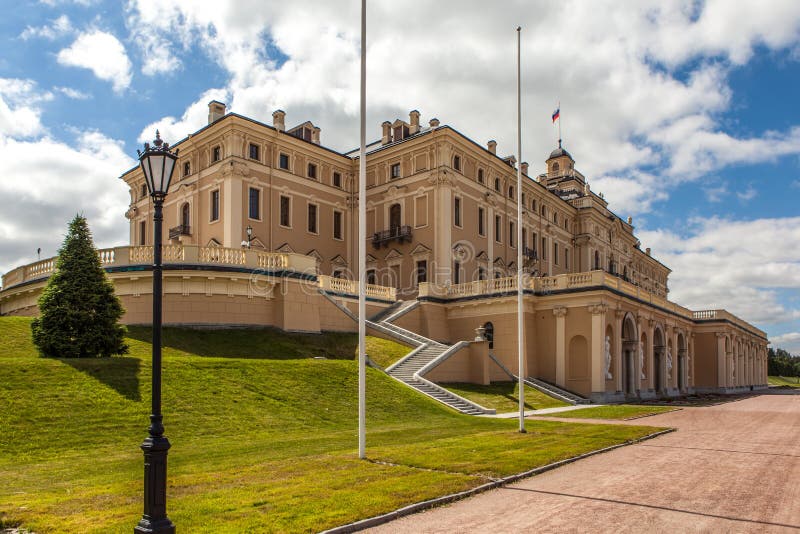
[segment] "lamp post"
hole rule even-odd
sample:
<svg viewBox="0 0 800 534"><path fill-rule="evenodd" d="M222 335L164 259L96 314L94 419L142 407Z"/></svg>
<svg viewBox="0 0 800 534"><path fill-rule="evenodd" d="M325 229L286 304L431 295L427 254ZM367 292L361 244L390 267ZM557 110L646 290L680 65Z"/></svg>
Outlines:
<svg viewBox="0 0 800 534"><path fill-rule="evenodd" d="M152 394L151 398L152 406L148 436L141 445L144 455L145 476L144 481L144 507L143 516L134 530L135 533L175 533L175 526L166 515L166 481L167 453L171 445L164 434L161 410L161 334L162 312L162 241L163 203L168 190L177 158L178 150L170 151L168 143L164 143L158 131L152 147L148 142L144 146L144 152L138 151L140 163L154 207L153 283Z"/></svg>

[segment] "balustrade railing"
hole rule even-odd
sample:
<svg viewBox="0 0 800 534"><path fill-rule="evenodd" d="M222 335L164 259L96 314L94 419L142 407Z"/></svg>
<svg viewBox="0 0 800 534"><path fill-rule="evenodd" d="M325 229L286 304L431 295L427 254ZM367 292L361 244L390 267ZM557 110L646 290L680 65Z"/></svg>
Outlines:
<svg viewBox="0 0 800 534"><path fill-rule="evenodd" d="M201 247L194 245L168 244L162 246L162 260L165 265L185 264L242 266L254 269L285 269L308 274L316 274L316 260L312 257L296 254L277 253L220 247ZM107 267L122 267L132 265L153 265L153 246L125 246L97 250L102 266ZM2 276L2 290L8 289L25 282L48 278L55 268L56 258L50 258L19 267Z"/></svg>
<svg viewBox="0 0 800 534"><path fill-rule="evenodd" d="M318 284L321 289L335 293L349 295L357 295L359 290L358 281L332 277L327 275L318 275ZM371 284L366 284L365 292L367 297L393 301L396 301L396 288Z"/></svg>

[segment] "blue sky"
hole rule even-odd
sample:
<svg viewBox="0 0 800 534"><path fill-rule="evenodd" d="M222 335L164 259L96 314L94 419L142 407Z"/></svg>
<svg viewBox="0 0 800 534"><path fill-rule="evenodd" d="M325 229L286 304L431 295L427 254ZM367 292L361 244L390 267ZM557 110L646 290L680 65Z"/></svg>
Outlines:
<svg viewBox="0 0 800 534"><path fill-rule="evenodd" d="M523 26L523 158L538 172L557 137L549 116L560 100L564 142L595 191L602 191L620 217L632 216L642 243L674 271L670 280L671 298L692 308L725 308L767 330L776 344L800 353L800 111L795 94L800 82L800 2L775 0L767 11L758 1L509 2L501 12L487 12L482 1L369 1L368 127L376 138L381 124L420 109L423 121L436 117L482 144L494 138L503 156L515 150L514 89L516 25ZM159 127L167 140L174 142L203 125L211 98L226 102L231 110L269 123L273 109L285 109L289 126L309 119L322 128L322 143L343 151L357 145L358 2L313 0L289 3L256 0L166 3L151 1L46 0L19 2L0 22L0 157L7 164L0 182L0 272L34 259L37 246L54 255L69 217L79 210L88 215L100 247L127 241L127 191L116 177L135 163L135 149Z"/></svg>

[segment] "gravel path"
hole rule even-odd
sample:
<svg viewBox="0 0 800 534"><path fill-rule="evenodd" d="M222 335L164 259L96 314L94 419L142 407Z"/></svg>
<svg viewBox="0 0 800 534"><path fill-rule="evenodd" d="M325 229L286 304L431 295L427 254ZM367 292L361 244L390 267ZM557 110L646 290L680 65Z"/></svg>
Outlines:
<svg viewBox="0 0 800 534"><path fill-rule="evenodd" d="M637 424L674 427L679 430L661 437L592 457L503 488L443 507L397 520L372 530L376 532L450 533L471 532L501 533L516 532L800 532L800 395L765 394L712 407L690 408L633 421Z"/></svg>

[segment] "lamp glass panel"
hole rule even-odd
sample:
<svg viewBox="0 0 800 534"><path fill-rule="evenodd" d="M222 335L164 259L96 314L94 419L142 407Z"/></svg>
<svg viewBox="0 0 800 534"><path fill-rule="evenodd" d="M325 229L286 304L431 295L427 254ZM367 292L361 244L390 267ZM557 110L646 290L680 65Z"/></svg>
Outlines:
<svg viewBox="0 0 800 534"><path fill-rule="evenodd" d="M158 193L162 192L163 169L165 157L164 154L152 153L145 157L149 160L149 162L152 174L152 186L151 193Z"/></svg>
<svg viewBox="0 0 800 534"><path fill-rule="evenodd" d="M162 191L165 195L168 191L173 173L176 160L175 158L168 155L164 160L164 165L162 178L163 182L163 187Z"/></svg>
<svg viewBox="0 0 800 534"><path fill-rule="evenodd" d="M140 161L141 167L145 176L146 183L149 193L152 194L153 190L153 186L152 175L149 158L146 156L142 157Z"/></svg>

